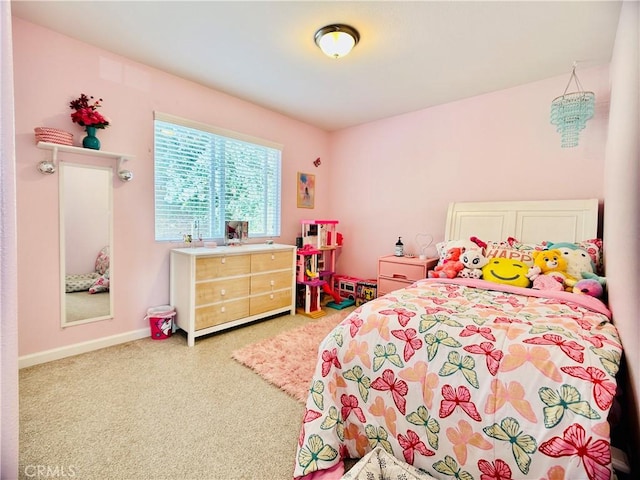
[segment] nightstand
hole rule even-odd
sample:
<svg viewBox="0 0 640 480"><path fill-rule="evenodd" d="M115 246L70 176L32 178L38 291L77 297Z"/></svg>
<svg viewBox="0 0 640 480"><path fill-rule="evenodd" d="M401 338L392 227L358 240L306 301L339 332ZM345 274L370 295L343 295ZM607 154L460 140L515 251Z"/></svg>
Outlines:
<svg viewBox="0 0 640 480"><path fill-rule="evenodd" d="M393 255L389 255L378 258L378 275L377 296L379 297L392 291L407 287L416 281L422 279L427 278L427 271L434 268L437 265L438 257L428 258L423 260L418 257L400 257Z"/></svg>

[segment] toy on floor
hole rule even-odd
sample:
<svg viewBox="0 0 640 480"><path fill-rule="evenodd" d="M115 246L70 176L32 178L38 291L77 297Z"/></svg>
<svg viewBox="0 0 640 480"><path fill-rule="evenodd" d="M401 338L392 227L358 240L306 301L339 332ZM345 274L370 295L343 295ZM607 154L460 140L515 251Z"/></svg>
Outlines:
<svg viewBox="0 0 640 480"><path fill-rule="evenodd" d="M335 292L333 287L335 272L335 266L337 253L343 242L343 237L336 229L339 222L335 220L301 220L302 234L297 241L298 248L297 253L298 258L296 280L297 286L296 301L299 313L315 318L326 314L322 309L324 302L323 295L331 296L333 300L328 306L341 309L353 304L355 300L348 301Z"/></svg>
<svg viewBox="0 0 640 480"><path fill-rule="evenodd" d="M325 305L331 308L340 310L348 307L353 305L356 302L352 299L346 298L341 298L339 294L334 291L328 284L322 286L323 291L331 296L335 300Z"/></svg>
<svg viewBox="0 0 640 480"><path fill-rule="evenodd" d="M323 287L323 291L333 297L334 301L329 302L325 305L331 308L340 310L346 308L355 304L355 300L351 298L343 298L337 293L329 287L326 283Z"/></svg>
<svg viewBox="0 0 640 480"><path fill-rule="evenodd" d="M334 281L333 290L334 294L338 296L339 301L331 301L326 304L327 307L340 310L353 305L356 303L356 295L358 282L362 279L345 275L335 275L333 279Z"/></svg>
<svg viewBox="0 0 640 480"><path fill-rule="evenodd" d="M371 279L369 280L360 280L357 285L356 304L358 307L365 303L374 299L377 297L377 279Z"/></svg>

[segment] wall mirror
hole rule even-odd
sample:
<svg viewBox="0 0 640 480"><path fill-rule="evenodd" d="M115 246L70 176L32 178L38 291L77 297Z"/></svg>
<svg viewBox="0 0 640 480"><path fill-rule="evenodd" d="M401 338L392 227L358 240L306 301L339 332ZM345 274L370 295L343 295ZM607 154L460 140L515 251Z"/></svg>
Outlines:
<svg viewBox="0 0 640 480"><path fill-rule="evenodd" d="M85 165L60 162L59 169L60 266L61 274L61 325L65 327L113 318L113 296L111 287L113 282L112 235L112 187L113 171L111 167Z"/></svg>

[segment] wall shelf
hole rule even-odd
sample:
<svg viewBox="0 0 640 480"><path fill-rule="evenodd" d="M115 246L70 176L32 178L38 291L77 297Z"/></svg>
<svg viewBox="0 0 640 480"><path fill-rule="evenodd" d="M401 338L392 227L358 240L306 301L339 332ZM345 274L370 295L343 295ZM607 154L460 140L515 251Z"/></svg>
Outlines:
<svg viewBox="0 0 640 480"><path fill-rule="evenodd" d="M134 159L134 156L128 154L89 149L81 147L72 146L40 141L36 144L38 148L52 151L52 156L51 161L43 161L38 164L38 170L44 174L55 174L58 152L62 152L95 157L109 158L117 160L117 175L123 181L128 182L133 178L133 174L130 170L126 170L122 168L124 162Z"/></svg>
<svg viewBox="0 0 640 480"><path fill-rule="evenodd" d="M96 150L73 146L59 144L47 142L38 142L37 147L41 149L50 150L54 152L54 156L58 152L64 152L99 157L119 159L123 161L133 160L134 156L128 154L111 152L100 150Z"/></svg>

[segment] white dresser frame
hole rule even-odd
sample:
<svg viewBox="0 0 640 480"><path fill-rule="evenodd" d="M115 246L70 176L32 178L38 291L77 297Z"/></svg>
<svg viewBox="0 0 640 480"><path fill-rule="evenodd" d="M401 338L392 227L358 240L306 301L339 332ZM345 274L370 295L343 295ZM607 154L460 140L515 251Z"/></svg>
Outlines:
<svg viewBox="0 0 640 480"><path fill-rule="evenodd" d="M240 246L229 246L210 248L201 247L172 249L170 255L170 303L176 310L176 327L184 330L187 334L187 342L190 347L195 346L195 338L244 324L278 314L288 312L293 316L295 312L296 296L295 272L296 250L295 246L279 244L248 244ZM291 251L291 300L289 305L264 312L196 330L195 325L196 293L195 283L196 259L200 257L248 255L258 253ZM249 276L253 274L246 274L242 276Z"/></svg>

